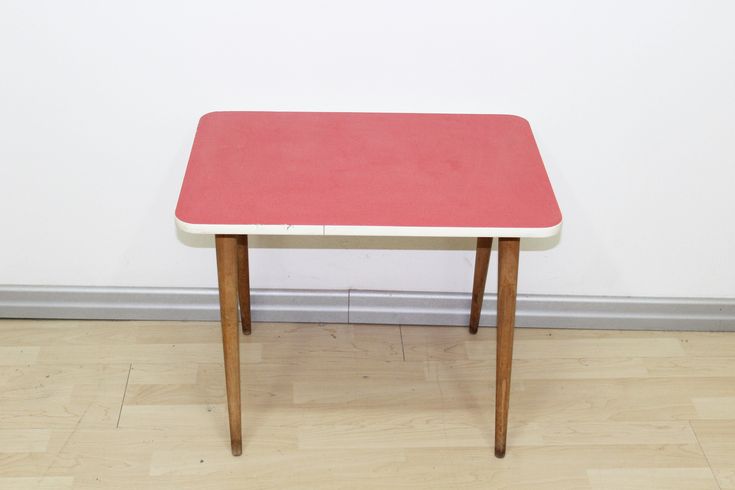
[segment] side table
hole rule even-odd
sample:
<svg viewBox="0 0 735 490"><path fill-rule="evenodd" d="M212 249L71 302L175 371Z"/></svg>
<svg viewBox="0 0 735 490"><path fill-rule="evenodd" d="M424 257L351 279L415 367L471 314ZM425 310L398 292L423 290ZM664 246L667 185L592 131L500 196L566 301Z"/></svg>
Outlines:
<svg viewBox="0 0 735 490"><path fill-rule="evenodd" d="M560 230L561 214L528 121L511 115L276 112L214 112L201 117L175 212L178 227L185 232L215 235L221 319L232 455L242 454L238 309L244 335L251 334L248 235L317 235L477 237L469 332L477 334L493 237L498 237L499 270L498 275L495 433L495 456L504 457L506 444L520 239L552 236Z"/></svg>

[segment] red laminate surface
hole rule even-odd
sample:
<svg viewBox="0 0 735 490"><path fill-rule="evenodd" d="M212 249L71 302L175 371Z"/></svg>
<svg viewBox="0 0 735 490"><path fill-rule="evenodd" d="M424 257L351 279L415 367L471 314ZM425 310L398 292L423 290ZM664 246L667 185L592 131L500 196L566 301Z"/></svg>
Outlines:
<svg viewBox="0 0 735 490"><path fill-rule="evenodd" d="M561 214L528 122L518 116L494 115L357 113L217 112L201 117L176 210L177 219L190 224L277 225L320 225L422 227L545 228L560 224Z"/></svg>

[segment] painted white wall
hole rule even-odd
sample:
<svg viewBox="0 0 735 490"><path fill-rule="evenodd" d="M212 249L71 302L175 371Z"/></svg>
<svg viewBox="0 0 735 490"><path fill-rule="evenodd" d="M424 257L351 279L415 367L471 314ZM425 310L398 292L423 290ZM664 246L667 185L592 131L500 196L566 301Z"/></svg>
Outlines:
<svg viewBox="0 0 735 490"><path fill-rule="evenodd" d="M521 263L520 290L528 293L735 297L735 261L730 260L734 246L735 115L735 3L728 1L470 1L258 2L227 1L25 2L19 0L0 3L0 284L53 285L215 286L213 241L205 237L185 236L175 230L173 212L198 116L212 110L291 110L516 113L530 119L566 220L558 240L526 241ZM474 254L472 240L275 238L252 239L252 285L270 288L367 288L404 290L469 291Z"/></svg>

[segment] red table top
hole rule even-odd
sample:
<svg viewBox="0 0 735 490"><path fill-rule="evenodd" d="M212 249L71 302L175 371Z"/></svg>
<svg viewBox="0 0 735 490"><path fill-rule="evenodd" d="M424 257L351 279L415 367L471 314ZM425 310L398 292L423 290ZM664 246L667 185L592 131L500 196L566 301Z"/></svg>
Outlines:
<svg viewBox="0 0 735 490"><path fill-rule="evenodd" d="M177 222L183 230L198 233L455 236L548 236L557 233L562 216L529 125L525 119L508 115L406 114L389 113L214 112L201 117L176 209Z"/></svg>

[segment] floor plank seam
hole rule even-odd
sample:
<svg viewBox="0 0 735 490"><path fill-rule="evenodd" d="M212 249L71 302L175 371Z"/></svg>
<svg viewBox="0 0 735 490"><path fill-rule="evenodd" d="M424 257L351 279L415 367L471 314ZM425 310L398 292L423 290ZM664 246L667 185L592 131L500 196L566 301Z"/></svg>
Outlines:
<svg viewBox="0 0 735 490"><path fill-rule="evenodd" d="M402 351L402 357L404 362L406 361L405 352L404 342L402 332L402 325L399 324L399 331L401 343Z"/></svg>
<svg viewBox="0 0 735 490"><path fill-rule="evenodd" d="M123 395L116 425L116 429L119 429L119 425L126 395L129 382L129 380L132 368L132 361L129 365L129 369L123 394Z"/></svg>
<svg viewBox="0 0 735 490"><path fill-rule="evenodd" d="M704 456L709 468L713 478L716 484L718 489L721 490L722 488L713 468L708 456L701 443L697 434L696 430L692 424L692 420L689 418L688 422L691 429L693 433L698 445Z"/></svg>
<svg viewBox="0 0 735 490"><path fill-rule="evenodd" d="M77 432L84 418L92 406L91 402L85 409L77 421L74 427L70 433L66 438L58 451L53 457L50 463L45 468L40 478L41 481L46 478L49 472L54 466L68 445L71 440Z"/></svg>

